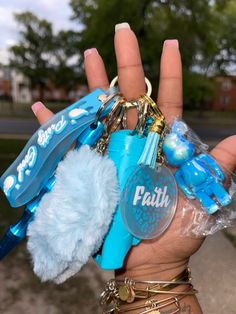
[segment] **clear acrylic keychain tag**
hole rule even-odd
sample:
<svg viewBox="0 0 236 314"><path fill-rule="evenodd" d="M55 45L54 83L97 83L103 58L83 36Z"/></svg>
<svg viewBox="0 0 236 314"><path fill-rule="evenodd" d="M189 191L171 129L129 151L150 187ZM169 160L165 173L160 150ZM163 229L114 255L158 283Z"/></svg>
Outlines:
<svg viewBox="0 0 236 314"><path fill-rule="evenodd" d="M122 194L120 203L122 216L125 223L130 232L137 237L143 239L151 239L160 236L170 224L175 214L177 202L177 187L176 182L171 172L164 164L156 169L154 169L146 165L141 165L136 169L128 180Z"/></svg>
<svg viewBox="0 0 236 314"><path fill-rule="evenodd" d="M149 96L145 95L141 97L142 107L148 112L147 118L151 118L152 122L149 128L146 143L142 154L139 160L136 168L128 179L121 196L120 202L122 218L128 229L135 237L142 239L151 239L160 236L169 226L174 216L177 207L178 191L176 181L171 171L163 164L162 155L162 143L165 131L166 123L164 117L153 101ZM155 162L158 160L162 161L159 163ZM147 111L145 108L147 105Z"/></svg>

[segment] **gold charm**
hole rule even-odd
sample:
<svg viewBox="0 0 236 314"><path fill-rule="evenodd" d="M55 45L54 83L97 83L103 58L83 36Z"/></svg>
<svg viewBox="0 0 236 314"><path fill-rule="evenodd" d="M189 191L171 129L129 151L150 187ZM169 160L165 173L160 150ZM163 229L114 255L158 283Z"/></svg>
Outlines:
<svg viewBox="0 0 236 314"><path fill-rule="evenodd" d="M119 298L123 301L127 301L128 297L129 297L130 291L129 287L126 285L121 285L118 290Z"/></svg>

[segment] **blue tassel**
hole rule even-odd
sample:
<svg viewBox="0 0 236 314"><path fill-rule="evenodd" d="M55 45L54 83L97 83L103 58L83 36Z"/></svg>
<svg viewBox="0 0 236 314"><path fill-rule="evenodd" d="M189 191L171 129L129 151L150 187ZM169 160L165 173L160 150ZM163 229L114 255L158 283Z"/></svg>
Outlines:
<svg viewBox="0 0 236 314"><path fill-rule="evenodd" d="M160 139L160 135L158 133L150 131L148 134L145 146L142 154L138 162L139 165L147 165L151 167L151 168L155 168L158 149Z"/></svg>

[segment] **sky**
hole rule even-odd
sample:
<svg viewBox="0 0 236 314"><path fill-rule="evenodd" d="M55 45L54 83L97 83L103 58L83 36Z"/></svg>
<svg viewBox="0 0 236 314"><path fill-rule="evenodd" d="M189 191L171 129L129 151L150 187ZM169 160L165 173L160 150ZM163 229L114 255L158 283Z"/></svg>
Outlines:
<svg viewBox="0 0 236 314"><path fill-rule="evenodd" d="M0 0L0 63L7 64L8 60L8 56L7 48L17 42L19 38L18 26L14 19L14 13L22 12L27 10L32 12L40 18L46 19L53 23L55 32L61 29L78 29L78 24L69 20L72 13L69 4L69 0L4 0Z"/></svg>

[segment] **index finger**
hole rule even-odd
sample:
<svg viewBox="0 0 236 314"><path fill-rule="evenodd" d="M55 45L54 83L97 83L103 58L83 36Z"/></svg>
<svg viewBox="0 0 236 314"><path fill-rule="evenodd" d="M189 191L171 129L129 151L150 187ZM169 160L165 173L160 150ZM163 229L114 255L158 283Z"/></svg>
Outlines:
<svg viewBox="0 0 236 314"><path fill-rule="evenodd" d="M167 40L164 42L162 54L161 58L160 71L160 79L159 84L158 97L157 102L162 112L169 122L174 117L180 117L182 114L182 69L181 58L179 48L178 41L174 39L175 40Z"/></svg>

